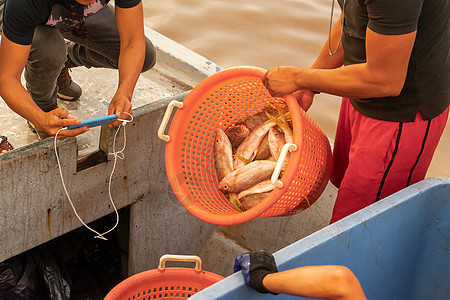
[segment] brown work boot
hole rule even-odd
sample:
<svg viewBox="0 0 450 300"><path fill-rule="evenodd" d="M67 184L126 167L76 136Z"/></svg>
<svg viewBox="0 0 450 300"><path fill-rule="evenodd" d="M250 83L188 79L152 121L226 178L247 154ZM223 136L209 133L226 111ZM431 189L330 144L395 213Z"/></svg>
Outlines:
<svg viewBox="0 0 450 300"><path fill-rule="evenodd" d="M81 87L73 81L69 73L70 67L73 67L66 61L65 65L57 79L57 85L58 89L57 96L62 100L70 101L74 101L78 100L82 93Z"/></svg>
<svg viewBox="0 0 450 300"><path fill-rule="evenodd" d="M34 124L28 121L27 120L27 124L29 128L30 128L32 132L37 134L39 140L43 140L49 137L51 137L51 135L46 132L37 130L37 129L34 125Z"/></svg>

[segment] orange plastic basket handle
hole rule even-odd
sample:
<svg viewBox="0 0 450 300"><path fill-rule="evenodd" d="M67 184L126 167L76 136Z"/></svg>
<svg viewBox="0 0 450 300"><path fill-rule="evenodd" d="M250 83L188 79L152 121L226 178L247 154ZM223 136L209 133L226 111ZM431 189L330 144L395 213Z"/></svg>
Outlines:
<svg viewBox="0 0 450 300"><path fill-rule="evenodd" d="M179 108L183 108L183 103L175 100L172 100L169 104L163 117L163 119L160 126L158 130L158 137L163 140L167 142L171 139L169 136L164 134L167 125L173 110L175 106Z"/></svg>
<svg viewBox="0 0 450 300"><path fill-rule="evenodd" d="M202 261L200 257L193 255L176 255L166 254L161 257L159 263L158 270L163 271L164 271L166 261L176 261L191 262L195 262L195 271L200 272L202 271Z"/></svg>
<svg viewBox="0 0 450 300"><path fill-rule="evenodd" d="M287 156L289 150L290 151L296 151L299 147L295 144L290 143L286 143L283 147L281 151L280 155L273 173L271 177L271 181L273 185L279 188L283 188L283 182L280 180L278 180L279 176L281 172L282 166Z"/></svg>

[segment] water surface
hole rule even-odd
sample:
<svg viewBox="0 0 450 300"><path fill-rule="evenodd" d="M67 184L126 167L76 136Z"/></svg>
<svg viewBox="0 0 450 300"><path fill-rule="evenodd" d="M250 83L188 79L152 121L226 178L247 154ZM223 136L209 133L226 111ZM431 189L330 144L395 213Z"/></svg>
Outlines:
<svg viewBox="0 0 450 300"><path fill-rule="evenodd" d="M143 0L146 25L224 67L251 65L267 69L279 65L292 65L300 67L310 67L327 39L332 0L271 0L166 0L162 1L150 0ZM334 137L339 107L339 97L320 94L316 99L309 113L330 137ZM430 167L427 177L445 176L450 177L450 130L447 126ZM336 6L334 19L338 18L339 8Z"/></svg>

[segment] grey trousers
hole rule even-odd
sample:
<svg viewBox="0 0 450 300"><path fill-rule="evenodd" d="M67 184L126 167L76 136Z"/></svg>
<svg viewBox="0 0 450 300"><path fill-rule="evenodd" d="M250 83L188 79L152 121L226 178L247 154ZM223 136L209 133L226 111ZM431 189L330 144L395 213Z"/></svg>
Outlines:
<svg viewBox="0 0 450 300"><path fill-rule="evenodd" d="M26 88L37 105L43 109L52 106L56 102L57 90L56 81L67 60L70 65L100 68L110 68L117 69L120 49L120 40L112 5L108 5L86 20L87 37L83 39L72 34L72 30L64 30L56 27L44 26L38 26L35 30L28 60L25 67ZM146 38L145 61L141 72L146 71L153 67L156 61L156 51L150 40ZM4 0L0 0L0 18L2 18ZM0 26L3 24L0 19Z"/></svg>

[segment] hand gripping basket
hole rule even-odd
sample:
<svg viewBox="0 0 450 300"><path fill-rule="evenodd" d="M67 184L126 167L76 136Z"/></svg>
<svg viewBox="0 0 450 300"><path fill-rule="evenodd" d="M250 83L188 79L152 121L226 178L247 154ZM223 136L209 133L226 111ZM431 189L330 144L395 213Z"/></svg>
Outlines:
<svg viewBox="0 0 450 300"><path fill-rule="evenodd" d="M324 190L329 178L331 162L331 152L329 140L321 129L298 105L294 95L288 95L281 99L272 97L264 86L261 79L266 70L253 67L237 67L221 71L207 78L197 85L186 97L183 102L173 101L169 104L158 132L158 136L166 141L165 158L166 172L171 186L177 198L188 211L200 219L213 224L224 225L239 224L260 217L290 216L303 211L315 202ZM217 128L225 129L237 121L261 111L275 101L286 101L291 114L294 138L293 144L287 144L283 147L282 154L272 177L272 181L276 187L260 204L244 212L239 212L231 205L226 197L218 188L218 181L215 168L214 143ZM288 164L281 179L278 180L282 163L288 150L291 152ZM175 106L179 108L174 115L167 135L163 134Z"/></svg>
<svg viewBox="0 0 450 300"><path fill-rule="evenodd" d="M126 300L133 299L137 300L158 299L166 299L177 300L186 299L203 289L223 279L222 276L202 270L202 262L200 258L196 256L184 255L162 255L158 268L142 272L134 275L126 279L113 288L106 296L104 300ZM194 269L190 268L174 267L166 268L165 261L189 261L197 263Z"/></svg>

